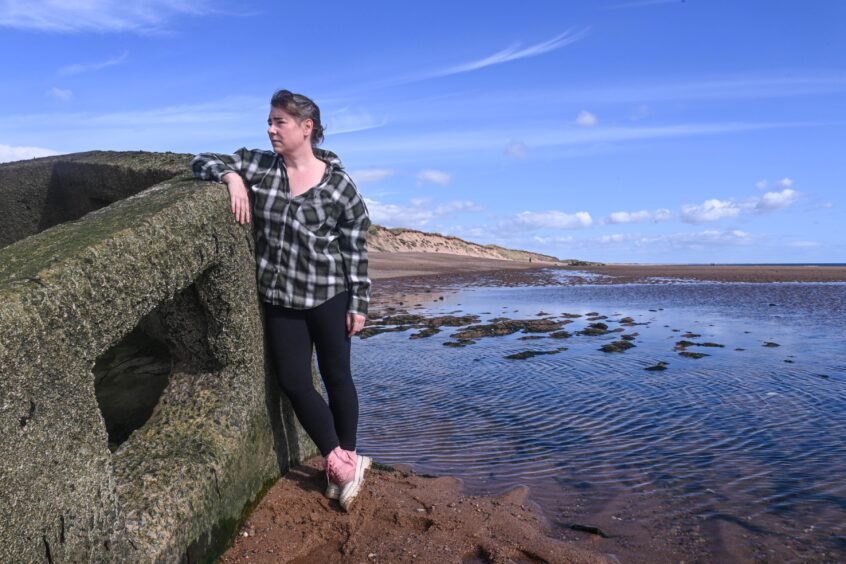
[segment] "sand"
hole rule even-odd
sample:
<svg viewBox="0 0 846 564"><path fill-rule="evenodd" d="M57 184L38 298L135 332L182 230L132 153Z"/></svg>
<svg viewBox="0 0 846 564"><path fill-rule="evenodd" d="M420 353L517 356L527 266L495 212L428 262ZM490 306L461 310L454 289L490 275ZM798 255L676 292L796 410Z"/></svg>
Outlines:
<svg viewBox="0 0 846 564"><path fill-rule="evenodd" d="M461 276L490 272L504 273L506 278L531 274L541 268L555 268L589 272L611 276L613 280L594 281L590 283L626 283L650 277L659 277L736 282L825 282L846 281L846 266L812 266L680 265L617 264L601 266L564 266L550 263L511 261L454 255L413 252L395 253L371 252L370 257L370 275L373 280L393 279L402 277Z"/></svg>
<svg viewBox="0 0 846 564"><path fill-rule="evenodd" d="M406 468L392 469L385 467L368 471L364 486L350 512L344 512L337 502L323 497L325 479L321 470L322 458L316 457L297 467L276 483L251 514L233 544L221 559L221 563L279 563L460 562L591 563L612 562L604 557L547 536L548 526L534 505L527 500L527 488L519 487L498 496L482 497L463 495L458 479L417 475Z"/></svg>

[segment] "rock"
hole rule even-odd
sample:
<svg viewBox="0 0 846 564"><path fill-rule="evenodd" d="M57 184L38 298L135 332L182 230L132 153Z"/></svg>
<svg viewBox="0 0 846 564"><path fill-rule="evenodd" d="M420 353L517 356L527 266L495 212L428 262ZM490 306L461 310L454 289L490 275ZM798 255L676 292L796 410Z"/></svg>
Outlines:
<svg viewBox="0 0 846 564"><path fill-rule="evenodd" d="M521 360L540 355L545 355L556 354L563 351L568 349L566 347L562 347L549 351L543 351L531 350L523 351L509 355L503 357L507 359L512 359Z"/></svg>
<svg viewBox="0 0 846 564"><path fill-rule="evenodd" d="M662 371L667 369L668 365L669 364L663 361L658 361L655 365L643 368L645 369L643 370L650 371Z"/></svg>
<svg viewBox="0 0 846 564"><path fill-rule="evenodd" d="M693 352L687 351L683 351L678 353L679 355L687 358L698 359L702 358L710 355L703 353Z"/></svg>
<svg viewBox="0 0 846 564"><path fill-rule="evenodd" d="M777 343L773 342L766 342L762 345L765 347L772 348L781 346Z"/></svg>
<svg viewBox="0 0 846 564"><path fill-rule="evenodd" d="M616 341L604 345L599 349L603 352L623 352L628 349L635 347L635 345L630 342L626 340L619 340L621 341Z"/></svg>

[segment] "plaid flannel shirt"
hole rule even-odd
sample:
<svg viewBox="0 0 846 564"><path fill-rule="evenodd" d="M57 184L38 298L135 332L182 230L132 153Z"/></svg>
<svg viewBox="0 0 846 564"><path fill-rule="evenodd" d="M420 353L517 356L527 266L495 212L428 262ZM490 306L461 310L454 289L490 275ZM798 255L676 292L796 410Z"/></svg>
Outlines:
<svg viewBox="0 0 846 564"><path fill-rule="evenodd" d="M210 153L197 154L190 162L196 178L219 181L226 172L240 173L248 187L255 230L258 287L264 301L296 309L312 308L345 290L349 291L348 311L366 315L370 296L370 281L367 274L368 264L366 240L370 221L365 203L337 156L332 152L315 148L314 155L328 164L320 184L297 197L291 196L286 167L283 158L272 151L241 148L231 155Z"/></svg>

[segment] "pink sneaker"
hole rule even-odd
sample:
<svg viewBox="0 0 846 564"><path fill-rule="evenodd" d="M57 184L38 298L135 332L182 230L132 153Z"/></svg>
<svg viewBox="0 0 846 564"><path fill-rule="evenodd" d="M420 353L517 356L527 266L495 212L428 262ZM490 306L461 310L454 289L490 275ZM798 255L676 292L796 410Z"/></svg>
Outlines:
<svg viewBox="0 0 846 564"><path fill-rule="evenodd" d="M364 471L372 465L371 457L356 454L355 451L347 451L337 447L326 457L325 466L328 484L325 493L326 497L333 499L339 499L343 510L348 511L359 491L364 479Z"/></svg>

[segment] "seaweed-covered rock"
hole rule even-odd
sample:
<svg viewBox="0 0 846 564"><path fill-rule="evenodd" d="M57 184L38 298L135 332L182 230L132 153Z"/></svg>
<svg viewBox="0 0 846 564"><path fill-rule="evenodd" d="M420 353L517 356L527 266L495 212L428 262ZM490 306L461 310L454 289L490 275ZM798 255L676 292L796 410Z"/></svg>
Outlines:
<svg viewBox="0 0 846 564"><path fill-rule="evenodd" d="M605 344L599 349L603 352L622 352L636 346L629 341L625 340L620 340Z"/></svg>
<svg viewBox="0 0 846 564"><path fill-rule="evenodd" d="M560 328L565 324L561 321L554 321L549 319L525 320L515 320L507 319L507 320L486 324L470 326L461 331L453 334L452 337L458 339L474 339L483 337L500 336L508 335L521 331L525 333L542 332L546 332L553 331Z"/></svg>
<svg viewBox="0 0 846 564"><path fill-rule="evenodd" d="M608 328L606 324L599 322L589 324L584 330L577 332L581 335L592 336L600 336L609 333Z"/></svg>
<svg viewBox="0 0 846 564"><path fill-rule="evenodd" d="M710 355L703 353L687 351L686 350L678 353L679 355L683 357L695 359L699 359Z"/></svg>
<svg viewBox="0 0 846 564"><path fill-rule="evenodd" d="M561 331L556 331L549 334L549 337L557 339L562 339L569 338L573 335L572 334L565 330L559 330Z"/></svg>
<svg viewBox="0 0 846 564"><path fill-rule="evenodd" d="M476 343L476 341L471 339L465 339L461 338L454 341L446 341L442 344L448 347L457 348L464 347Z"/></svg>
<svg viewBox="0 0 846 564"><path fill-rule="evenodd" d="M565 347L561 347L559 348L547 351L531 350L523 351L509 355L503 357L507 359L517 360L521 360L541 355L549 355L556 354L563 351L568 349Z"/></svg>
<svg viewBox="0 0 846 564"><path fill-rule="evenodd" d="M662 371L667 369L668 367L668 363L663 361L658 361L656 364L648 367L645 367L644 370L649 371Z"/></svg>
<svg viewBox="0 0 846 564"><path fill-rule="evenodd" d="M362 339L366 339L383 333L392 332L401 332L412 328L411 326L401 325L396 326L368 326L364 328L355 335Z"/></svg>
<svg viewBox="0 0 846 564"><path fill-rule="evenodd" d="M430 337L442 331L436 327L426 327L419 331L410 335L409 338L412 339L417 339Z"/></svg>

